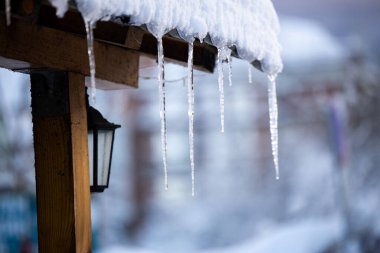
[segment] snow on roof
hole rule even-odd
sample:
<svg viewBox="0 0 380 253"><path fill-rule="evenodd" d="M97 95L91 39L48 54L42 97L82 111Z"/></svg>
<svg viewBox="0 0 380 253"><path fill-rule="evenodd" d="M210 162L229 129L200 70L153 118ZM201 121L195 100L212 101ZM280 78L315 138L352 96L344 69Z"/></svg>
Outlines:
<svg viewBox="0 0 380 253"><path fill-rule="evenodd" d="M93 22L100 20L107 20L119 16L130 16L132 25L146 25L152 34L159 37L174 29L186 40L193 37L203 40L208 35L215 46L219 48L226 46L231 47L235 46L239 57L251 62L257 60L261 62L262 70L268 74L275 75L281 72L283 66L280 54L280 46L278 40L278 36L280 29L278 18L271 0L194 0L190 1L186 0L111 0L107 1L101 0L76 0L78 8L86 21ZM57 15L62 16L68 8L68 0L49 0L57 9Z"/></svg>

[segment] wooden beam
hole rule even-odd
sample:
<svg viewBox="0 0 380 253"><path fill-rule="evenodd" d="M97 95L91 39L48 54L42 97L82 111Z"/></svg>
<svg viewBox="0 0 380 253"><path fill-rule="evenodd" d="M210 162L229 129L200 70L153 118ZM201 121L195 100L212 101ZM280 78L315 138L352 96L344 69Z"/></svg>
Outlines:
<svg viewBox="0 0 380 253"><path fill-rule="evenodd" d="M19 19L35 23L39 26L49 28L63 32L79 35L85 37L86 33L82 16L74 7L69 9L63 18L56 17L56 9L50 5L49 1L43 0L42 2L35 0L21 0L22 4L17 4L14 8L12 12L14 19ZM105 22L99 21L94 32L94 36L97 41L122 48L129 49L154 57L157 57L157 46L156 39L148 32L142 28L128 25L129 17L121 17L116 22L110 21ZM200 70L212 73L215 66L215 58L217 51L213 46L195 41L194 46L194 68ZM163 39L166 58L180 64L187 65L187 51L188 47L186 42L182 40L166 34Z"/></svg>
<svg viewBox="0 0 380 253"><path fill-rule="evenodd" d="M126 38L125 45L128 48L134 49L139 51L140 50L144 35L145 32L143 30L136 27L129 27Z"/></svg>
<svg viewBox="0 0 380 253"><path fill-rule="evenodd" d="M85 100L84 76L72 73L53 71L51 72L31 72L31 79L32 108L33 122L36 180L39 253L91 253L91 216L87 132L87 118Z"/></svg>
<svg viewBox="0 0 380 253"><path fill-rule="evenodd" d="M6 59L11 59L17 61L17 65L22 68L15 69L13 64L9 60L5 61L0 60L0 67L11 69L17 71L27 72L31 70L44 68L68 71L88 76L90 72L89 69L86 39L82 36L35 25L29 22L13 19L10 27L6 27L4 15L0 15L0 56ZM138 72L139 54L135 51L105 43L97 41L94 44L96 63L96 77L100 79L116 83L137 87L138 83Z"/></svg>
<svg viewBox="0 0 380 253"><path fill-rule="evenodd" d="M195 42L193 52L193 60L194 68L200 70L207 72L213 72L215 65L216 58L215 57L217 50L207 45ZM164 37L163 42L164 52L165 58L169 58L178 64L187 66L188 50L188 44L178 39L170 37ZM157 56L157 41L155 37L151 34L145 33L140 47L140 51L146 54L150 55Z"/></svg>

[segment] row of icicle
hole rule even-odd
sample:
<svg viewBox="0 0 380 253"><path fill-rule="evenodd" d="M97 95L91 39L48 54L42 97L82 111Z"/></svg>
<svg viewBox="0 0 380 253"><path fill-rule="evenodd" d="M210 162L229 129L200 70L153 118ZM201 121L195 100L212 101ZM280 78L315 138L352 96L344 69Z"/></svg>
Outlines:
<svg viewBox="0 0 380 253"><path fill-rule="evenodd" d="M164 170L165 189L168 189L167 149L166 113L165 89L164 68L164 54L162 36L157 36L158 58L158 71L159 97L160 109L161 131L161 145ZM194 88L193 65L193 45L194 39L190 39L188 46L187 88L189 127L189 143L192 190L192 196L195 196L195 169L194 146L194 100L195 95ZM272 152L276 174L276 179L279 179L278 143L278 111L276 89L276 76L269 74L268 96ZM218 79L220 106L220 115L221 127L220 131L224 133L224 85L223 62L226 61L228 65L228 75L229 85L232 86L232 77L231 50L226 46L218 47L217 62ZM95 92L96 88L95 79L95 73L94 38L93 33L94 23L90 22L85 22L87 38L89 62L90 68L90 99L95 103ZM9 26L11 22L11 11L10 0L5 0L6 6L6 24ZM249 83L252 83L251 65L248 69L248 75Z"/></svg>
<svg viewBox="0 0 380 253"><path fill-rule="evenodd" d="M166 103L165 96L166 90L164 72L164 53L162 36L156 36L157 40L158 76L159 100L160 108L159 112L161 125L161 145L164 170L164 179L165 189L168 190L167 144L166 113ZM188 42L187 88L189 135L189 149L191 173L192 196L195 196L195 169L194 146L194 98L195 96L193 70L193 46L194 38ZM278 143L278 110L276 90L276 75L268 75L269 82L268 85L268 96L272 152L276 174L276 179L279 179ZM232 86L232 73L231 54L232 50L225 46L223 47L218 47L217 62L218 79L220 106L220 115L221 127L220 131L224 133L224 85L223 62L227 62L228 66L228 74L229 86ZM90 66L90 96L94 103L95 97L95 61L93 45L94 41L93 32L94 24L87 21L86 27L88 47L88 51ZM249 65L248 72L249 83L252 83L252 78L251 65Z"/></svg>

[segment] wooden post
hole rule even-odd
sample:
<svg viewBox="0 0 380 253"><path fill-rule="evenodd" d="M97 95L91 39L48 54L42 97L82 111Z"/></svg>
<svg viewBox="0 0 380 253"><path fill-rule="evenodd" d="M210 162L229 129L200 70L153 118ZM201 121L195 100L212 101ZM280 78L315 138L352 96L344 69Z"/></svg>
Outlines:
<svg viewBox="0 0 380 253"><path fill-rule="evenodd" d="M60 71L40 71L31 73L31 84L33 125L35 158L37 206L39 253L91 253L91 220L89 174L87 132L87 120L85 96L84 76L77 74Z"/></svg>

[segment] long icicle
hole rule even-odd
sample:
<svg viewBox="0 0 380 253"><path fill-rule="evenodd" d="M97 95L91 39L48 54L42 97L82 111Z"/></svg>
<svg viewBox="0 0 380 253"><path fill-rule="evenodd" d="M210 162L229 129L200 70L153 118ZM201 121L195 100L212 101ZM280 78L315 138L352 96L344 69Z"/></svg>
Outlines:
<svg viewBox="0 0 380 253"><path fill-rule="evenodd" d="M167 158L167 140L166 117L166 109L165 92L164 69L164 55L162 37L158 37L157 39L158 43L157 45L158 49L158 73L159 91L160 109L161 131L161 145L163 161L164 170L165 190L169 189L168 188L168 181Z"/></svg>
<svg viewBox="0 0 380 253"><path fill-rule="evenodd" d="M224 80L223 71L222 60L223 62L222 55L222 50L224 49L218 48L217 60L218 68L218 78L219 92L220 106L220 110L221 128L221 132L224 133L224 105L225 101L224 96Z"/></svg>
<svg viewBox="0 0 380 253"><path fill-rule="evenodd" d="M6 8L5 6L6 18L6 25L9 26L10 26L11 22L11 5L10 0L5 0Z"/></svg>
<svg viewBox="0 0 380 253"><path fill-rule="evenodd" d="M272 151L276 174L276 179L278 180L280 176L279 173L279 169L278 148L279 141L278 134L278 110L276 86L276 76L274 75L269 75L268 77L269 81L268 86L268 99L269 107L270 127Z"/></svg>
<svg viewBox="0 0 380 253"><path fill-rule="evenodd" d="M190 158L191 170L192 192L192 196L195 196L195 173L194 150L194 99L195 101L194 94L194 90L193 67L193 41L190 41L188 47L188 55L187 78L188 106L189 128L189 144Z"/></svg>
<svg viewBox="0 0 380 253"><path fill-rule="evenodd" d="M231 52L232 52L230 49L227 57L228 67L228 72L229 86L232 87L232 61Z"/></svg>
<svg viewBox="0 0 380 253"><path fill-rule="evenodd" d="M96 68L95 64L94 45L94 40L93 33L94 25L91 21L86 21L85 23L87 38L88 54L89 58L90 74L90 96L92 103L95 103L96 93L96 87L95 76Z"/></svg>

